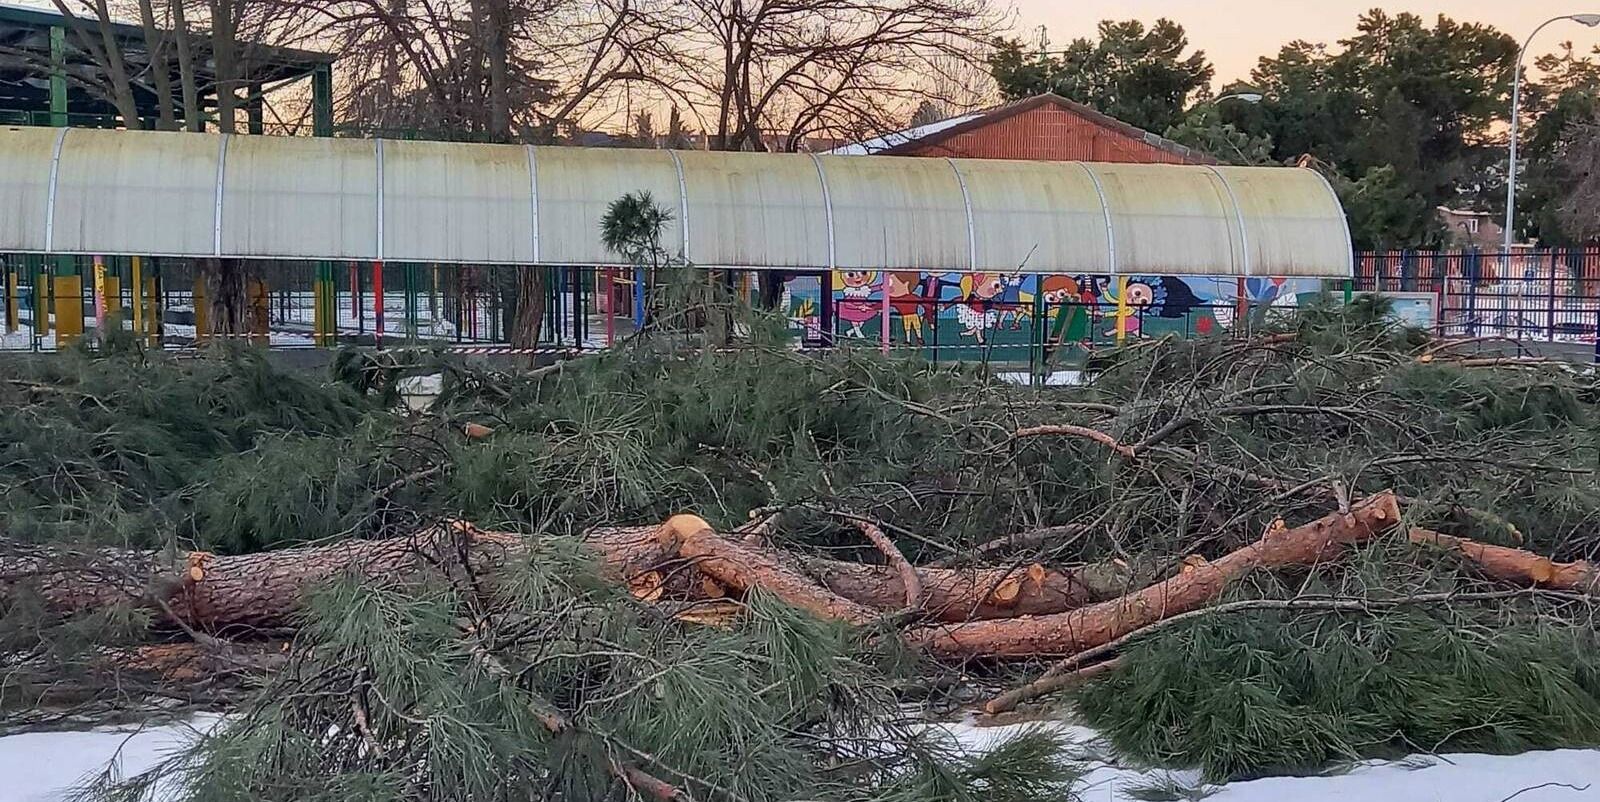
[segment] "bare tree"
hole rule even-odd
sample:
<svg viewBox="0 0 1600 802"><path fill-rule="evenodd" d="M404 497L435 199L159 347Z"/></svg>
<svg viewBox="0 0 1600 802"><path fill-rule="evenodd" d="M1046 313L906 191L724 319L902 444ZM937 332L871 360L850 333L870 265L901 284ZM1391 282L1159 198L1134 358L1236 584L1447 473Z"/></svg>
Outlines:
<svg viewBox="0 0 1600 802"><path fill-rule="evenodd" d="M90 56L99 79L90 85L99 90L99 94L114 105L126 128L137 129L142 126L128 63L115 32L111 12L105 0L76 0L77 12L86 12L95 32L92 36L83 25L71 24L68 28L80 50ZM53 0L53 4L60 13L74 22L83 19L66 0Z"/></svg>
<svg viewBox="0 0 1600 802"><path fill-rule="evenodd" d="M883 128L901 120L922 100L957 100L938 97L943 78L957 65L981 62L983 49L1002 23L988 0L689 0L691 30L674 50L682 79L697 87L714 150L799 150L812 135L847 137Z"/></svg>
<svg viewBox="0 0 1600 802"><path fill-rule="evenodd" d="M155 92L157 108L157 127L162 130L175 130L177 126L173 102L170 61L168 55L169 34L158 27L153 0L138 0L137 4L146 52L150 67L148 71Z"/></svg>
<svg viewBox="0 0 1600 802"><path fill-rule="evenodd" d="M197 132L203 130L204 121L201 112L198 85L191 40L184 6L185 0L169 0L168 7L172 24L172 33L178 60L184 123L187 130Z"/></svg>

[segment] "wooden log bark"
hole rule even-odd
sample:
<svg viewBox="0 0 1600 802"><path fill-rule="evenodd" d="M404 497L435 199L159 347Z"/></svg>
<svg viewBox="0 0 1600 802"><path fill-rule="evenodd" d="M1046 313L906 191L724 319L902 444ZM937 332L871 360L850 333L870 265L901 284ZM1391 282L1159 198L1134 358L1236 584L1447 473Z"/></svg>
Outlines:
<svg viewBox="0 0 1600 802"><path fill-rule="evenodd" d="M1091 565L1067 573L1033 564L1009 568L914 568L921 584L921 609L934 621L949 622L1058 613L1117 596L1126 591L1126 572L1115 566ZM694 563L679 556L675 548L659 538L661 527L617 527L592 530L585 538L601 557L609 575L630 585L638 594L657 583L664 585L667 597L702 598L693 575ZM786 554L783 559L834 594L884 614L901 609L907 596L901 573L892 567ZM744 551L771 554L769 550L748 541L727 539Z"/></svg>
<svg viewBox="0 0 1600 802"><path fill-rule="evenodd" d="M469 560L477 572L490 573L524 548L520 535L482 530L460 522L405 537L372 541L352 541L236 556L194 552L172 555L145 551L107 550L84 554L13 546L0 561L0 598L25 584L37 590L52 608L67 613L127 604L150 608L167 629L189 627L201 632L235 637L262 630L294 630L301 599L316 585L347 574L375 582L400 582L428 568ZM755 583L789 598L828 603L798 605L817 613L860 623L903 609L907 595L901 574L891 567L797 556L719 536L701 539L681 555L677 535L663 538L668 527L602 527L585 538L601 559L603 570L644 600L715 598L728 588L743 592ZM932 620L952 622L1062 612L1120 593L1112 572L1093 566L1070 573L1030 565L1013 568L915 569L921 585L922 608Z"/></svg>
<svg viewBox="0 0 1600 802"><path fill-rule="evenodd" d="M1408 536L1412 542L1436 547L1453 552L1476 564L1485 575L1504 581L1546 588L1592 593L1600 592L1600 567L1587 561L1559 562L1523 549L1493 545L1453 536L1422 528L1412 528Z"/></svg>
<svg viewBox="0 0 1600 802"><path fill-rule="evenodd" d="M788 604L819 617L844 621L856 625L866 625L881 616L878 611L834 593L810 578L797 566L781 558L774 552L748 546L744 543L720 536L705 520L691 515L677 515L669 519L662 527L658 535L664 543L674 544L679 554L694 561L696 567L722 584L743 593L758 587Z"/></svg>
<svg viewBox="0 0 1600 802"><path fill-rule="evenodd" d="M521 537L454 524L396 538L368 541L354 540L323 546L309 546L238 556L222 556L200 551L169 557L157 552L113 551L73 554L49 551L21 551L0 561L0 595L8 595L24 583L37 591L52 608L67 613L125 604L149 608L157 613L157 620L207 633L234 637L255 630L295 629L301 601L313 587L347 574L378 582L399 582L430 566L458 565L464 556L477 571L492 572L508 553L521 548Z"/></svg>
<svg viewBox="0 0 1600 802"><path fill-rule="evenodd" d="M1071 610L1117 594L1105 594L1099 585L1074 574L1051 570L1036 564L1014 568L941 569L917 567L922 589L922 608L933 621L954 622L1056 613ZM877 610L893 610L906 598L899 574L885 567L821 559L805 559L804 568L832 592Z"/></svg>
<svg viewBox="0 0 1600 802"><path fill-rule="evenodd" d="M1073 654L1109 641L1164 618L1205 606L1218 598L1229 583L1255 569L1312 565L1337 558L1346 546L1360 543L1395 525L1400 514L1395 496L1386 491L1354 505L1348 514L1335 513L1299 527L1269 532L1263 539L1212 562L1192 565L1172 578L1119 598L1064 613L1034 617L978 621L931 628L907 635L909 641L936 656L948 658L1057 656Z"/></svg>

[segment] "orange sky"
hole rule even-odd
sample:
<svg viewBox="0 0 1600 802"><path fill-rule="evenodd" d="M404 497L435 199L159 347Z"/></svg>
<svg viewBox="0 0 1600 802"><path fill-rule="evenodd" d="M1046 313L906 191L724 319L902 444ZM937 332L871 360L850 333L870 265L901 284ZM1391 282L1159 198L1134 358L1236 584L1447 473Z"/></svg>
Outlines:
<svg viewBox="0 0 1600 802"><path fill-rule="evenodd" d="M1484 22L1522 39L1540 22L1559 14L1600 10L1600 0L1452 0L1448 2L1377 2L1373 0L1014 0L1016 11L1015 33L1030 41L1036 38L1035 27L1045 24L1056 47L1078 36L1092 35L1096 22L1105 18L1151 20L1166 16L1186 27L1192 46L1205 50L1217 68L1219 82L1246 77L1260 56L1275 53L1282 44L1295 39L1331 43L1352 33L1358 14L1377 5L1391 12L1411 11L1431 21L1440 12L1458 20ZM1582 49L1600 42L1600 28L1590 29L1574 23L1558 23L1541 32L1531 52L1553 50L1562 40L1571 40Z"/></svg>

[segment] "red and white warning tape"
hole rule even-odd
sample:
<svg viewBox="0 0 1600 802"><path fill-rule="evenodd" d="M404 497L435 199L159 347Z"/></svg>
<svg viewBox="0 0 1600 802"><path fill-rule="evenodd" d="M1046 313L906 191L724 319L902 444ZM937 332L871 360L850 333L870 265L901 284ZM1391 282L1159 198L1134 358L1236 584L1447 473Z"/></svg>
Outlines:
<svg viewBox="0 0 1600 802"><path fill-rule="evenodd" d="M578 355L598 351L602 349L575 347L550 347L516 348L508 346L494 346L450 346L445 349L446 353L465 355L540 355L544 354L561 355Z"/></svg>

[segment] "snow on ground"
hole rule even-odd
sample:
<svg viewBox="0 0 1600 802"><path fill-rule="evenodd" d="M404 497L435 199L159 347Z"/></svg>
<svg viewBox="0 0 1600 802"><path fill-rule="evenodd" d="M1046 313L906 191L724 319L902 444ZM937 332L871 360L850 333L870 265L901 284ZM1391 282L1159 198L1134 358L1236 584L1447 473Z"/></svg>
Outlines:
<svg viewBox="0 0 1600 802"><path fill-rule="evenodd" d="M1171 778L1179 789L1202 789L1206 802L1504 802L1515 795L1515 802L1593 802L1600 799L1600 750L1567 749L1502 756L1459 754L1414 757L1399 761L1370 761L1326 776L1269 778L1217 786L1204 786L1195 772L1147 770L1117 765L1104 759L1110 750L1093 730L1061 721L979 728L968 721L943 725L966 747L983 751L1030 727L1046 726L1062 734L1085 759L1089 771L1076 788L1083 802L1131 802L1137 799L1129 790Z"/></svg>
<svg viewBox="0 0 1600 802"><path fill-rule="evenodd" d="M1148 771L1116 765L1103 758L1107 751L1093 730L1063 722L985 727L963 722L942 725L969 749L985 750L1030 726L1046 726L1061 732L1091 768L1076 789L1083 802L1132 802L1130 789L1171 777L1180 789L1203 788L1207 802L1502 802L1515 797L1515 802L1593 802L1600 799L1600 750L1555 750L1508 756L1457 754L1421 757L1395 762L1368 762L1328 776L1269 778L1214 787L1201 785L1193 772ZM90 731L29 733L0 737L0 802L63 802L67 789L104 769L107 761L115 759L122 776L135 774L170 756L220 719L214 715L201 715L186 723L142 728L98 728Z"/></svg>
<svg viewBox="0 0 1600 802"><path fill-rule="evenodd" d="M1044 386L1077 386L1083 384L1083 372L1075 370L1056 370L1042 376ZM1027 372L1001 372L996 374L996 378L1008 383L1022 385L1032 385L1033 377Z"/></svg>
<svg viewBox="0 0 1600 802"><path fill-rule="evenodd" d="M0 802L62 802L73 786L105 770L109 762L114 761L116 770L124 777L139 773L180 751L201 732L210 729L221 719L216 715L200 714L184 723L145 727L107 727L75 732L35 732L0 737Z"/></svg>

